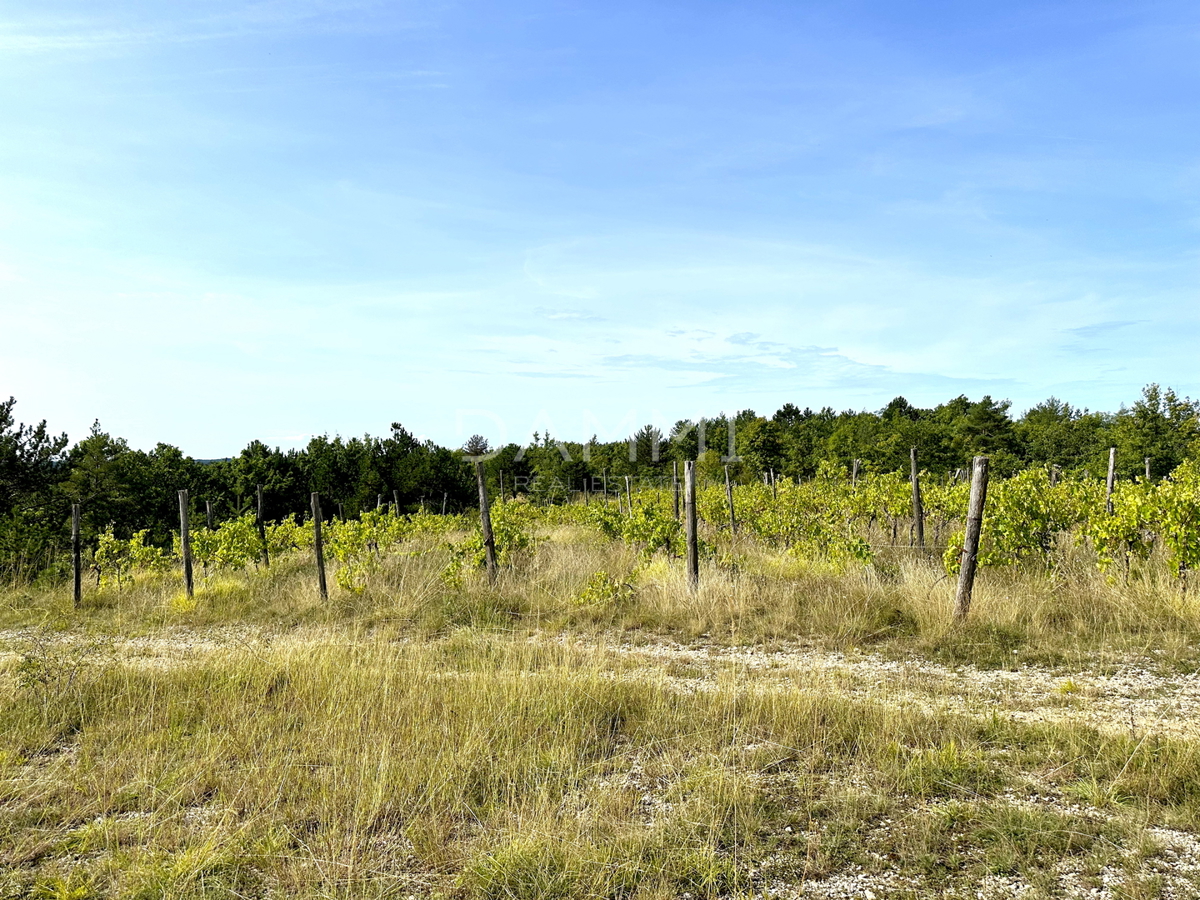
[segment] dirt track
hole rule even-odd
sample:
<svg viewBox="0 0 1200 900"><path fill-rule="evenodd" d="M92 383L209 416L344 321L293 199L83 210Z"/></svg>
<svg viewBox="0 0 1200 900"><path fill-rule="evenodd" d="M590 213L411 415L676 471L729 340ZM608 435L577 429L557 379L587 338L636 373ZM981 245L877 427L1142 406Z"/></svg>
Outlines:
<svg viewBox="0 0 1200 900"><path fill-rule="evenodd" d="M724 673L741 670L758 685L787 684L819 678L823 688L859 698L974 715L1001 714L1023 722L1070 721L1134 735L1165 734L1200 740L1200 674L1162 674L1150 660L1130 660L1121 665L1078 671L1027 666L996 670L969 666L950 667L918 657L898 659L871 652L841 652L797 646L771 651L752 648L669 643L591 643L570 637L532 637L603 650L644 661L648 671L664 672L681 689L702 689ZM220 651L265 649L270 646L317 645L342 640L343 636L325 631L274 632L268 629L226 626L200 630L173 628L130 638L85 636L70 632L39 633L28 629L0 631L0 662L19 656L37 645L47 648L73 646L93 655L148 666L169 666Z"/></svg>

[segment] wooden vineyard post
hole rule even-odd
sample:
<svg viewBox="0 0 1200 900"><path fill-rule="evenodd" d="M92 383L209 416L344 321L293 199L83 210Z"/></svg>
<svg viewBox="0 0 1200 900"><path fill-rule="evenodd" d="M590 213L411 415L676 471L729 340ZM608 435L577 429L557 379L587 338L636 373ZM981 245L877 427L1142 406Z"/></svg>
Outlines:
<svg viewBox="0 0 1200 900"><path fill-rule="evenodd" d="M626 511L627 515L632 516L632 504L631 481L631 476L627 475L625 476L626 496Z"/></svg>
<svg viewBox="0 0 1200 900"><path fill-rule="evenodd" d="M181 552L186 593L189 598L194 597L194 588L191 543L189 528L188 490L180 490L178 493L180 513Z"/></svg>
<svg viewBox="0 0 1200 900"><path fill-rule="evenodd" d="M852 461L851 476L851 485L856 487L860 464L860 460L856 458Z"/></svg>
<svg viewBox="0 0 1200 900"><path fill-rule="evenodd" d="M1059 467L1056 465L1051 465L1049 478L1051 487L1057 486L1059 475Z"/></svg>
<svg viewBox="0 0 1200 900"><path fill-rule="evenodd" d="M921 549L925 548L924 533L924 514L920 488L919 478L917 448L913 446L910 451L912 501L916 546Z"/></svg>
<svg viewBox="0 0 1200 900"><path fill-rule="evenodd" d="M314 550L320 596L324 600L328 600L328 593L323 549L322 528L322 512L318 492L312 492L311 497L311 509L313 517L314 531Z"/></svg>
<svg viewBox="0 0 1200 900"><path fill-rule="evenodd" d="M442 507L441 514L445 517L448 498L448 492L444 491Z"/></svg>
<svg viewBox="0 0 1200 900"><path fill-rule="evenodd" d="M1110 451L1106 487L1106 511L1108 515L1114 515L1114 510L1113 495L1115 484L1116 448L1111 446Z"/></svg>
<svg viewBox="0 0 1200 900"><path fill-rule="evenodd" d="M71 529L72 551L73 585L73 604L76 609L81 608L82 598L82 564L81 541L81 507L80 503L73 503L72 508L72 525Z"/></svg>
<svg viewBox="0 0 1200 900"><path fill-rule="evenodd" d="M974 459L964 542L954 609L954 620L959 623L965 620L969 611L977 566L978 554L988 483L989 457L979 456Z"/></svg>
<svg viewBox="0 0 1200 900"><path fill-rule="evenodd" d="M777 475L772 468L770 471L770 485L772 493L772 500L778 500L777 489Z"/></svg>
<svg viewBox="0 0 1200 900"><path fill-rule="evenodd" d="M265 517L263 485L256 485L256 526L259 539L261 560L264 567L269 567L270 563L268 546L265 529Z"/></svg>
<svg viewBox="0 0 1200 900"><path fill-rule="evenodd" d="M400 514L400 509L399 494L398 489L393 490L394 511L398 517Z"/></svg>
<svg viewBox="0 0 1200 900"><path fill-rule="evenodd" d="M725 490L729 515L731 541L737 530L733 492L729 474L729 467L724 465Z"/></svg>
<svg viewBox="0 0 1200 900"><path fill-rule="evenodd" d="M1145 457L1145 479L1148 484L1151 479L1151 457Z"/></svg>
<svg viewBox="0 0 1200 900"><path fill-rule="evenodd" d="M382 509L383 503L383 494L378 492L377 497L377 503L376 510L378 511Z"/></svg>
<svg viewBox="0 0 1200 900"><path fill-rule="evenodd" d="M495 584L497 574L497 565L495 543L490 515L490 508L482 462L476 461L475 466L478 486L482 533L484 543L487 569L489 583Z"/></svg>
<svg viewBox="0 0 1200 900"><path fill-rule="evenodd" d="M335 505L337 505L337 517L339 521L344 522L347 520L345 518L343 504L339 502Z"/></svg>
<svg viewBox="0 0 1200 900"><path fill-rule="evenodd" d="M504 470L500 470L499 477L499 501L503 503L505 499L504 480ZM515 492L514 497L515 499Z"/></svg>
<svg viewBox="0 0 1200 900"><path fill-rule="evenodd" d="M686 564L687 578L690 589L697 589L699 581L696 494L696 484L695 461L685 461L684 488L684 511L686 538Z"/></svg>
<svg viewBox="0 0 1200 900"><path fill-rule="evenodd" d="M681 518L681 485L678 476L678 464L675 460L673 463L673 477L674 509L674 518L678 523Z"/></svg>

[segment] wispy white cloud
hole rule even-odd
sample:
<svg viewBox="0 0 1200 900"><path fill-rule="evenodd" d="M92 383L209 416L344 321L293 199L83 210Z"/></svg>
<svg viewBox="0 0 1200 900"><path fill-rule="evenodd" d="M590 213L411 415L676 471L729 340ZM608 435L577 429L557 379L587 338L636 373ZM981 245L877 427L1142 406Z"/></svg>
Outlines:
<svg viewBox="0 0 1200 900"><path fill-rule="evenodd" d="M91 50L112 50L147 45L205 42L266 34L292 35L315 32L361 33L384 28L391 30L428 25L427 14L405 18L403 8L375 2L322 2L318 0L279 0L245 4L226 3L203 16L168 14L161 8L150 7L147 14L120 17L95 14L58 18L36 15L0 20L0 52L36 53Z"/></svg>
<svg viewBox="0 0 1200 900"><path fill-rule="evenodd" d="M1065 329L1065 333L1085 340L1105 335L1140 324L1145 320L1118 320L1114 321L1100 322L1083 326Z"/></svg>
<svg viewBox="0 0 1200 900"><path fill-rule="evenodd" d="M533 310L534 314L548 320L557 321L598 322L604 321L603 317L598 316L586 311L575 309L558 309L538 307Z"/></svg>

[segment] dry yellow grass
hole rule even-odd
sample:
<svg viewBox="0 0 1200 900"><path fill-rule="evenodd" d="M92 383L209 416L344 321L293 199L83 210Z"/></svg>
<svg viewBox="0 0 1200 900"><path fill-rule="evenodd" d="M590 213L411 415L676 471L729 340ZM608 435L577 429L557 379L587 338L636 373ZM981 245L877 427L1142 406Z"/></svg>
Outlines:
<svg viewBox="0 0 1200 900"><path fill-rule="evenodd" d="M1155 896L1165 882L1155 860L1200 824L1200 745L1183 736L1099 728L1064 718L1038 722L935 703L940 682L930 681L928 704L899 704L896 689L848 690L819 671L779 673L719 654L700 668L614 646L673 640L700 646L772 648L786 641L993 665L1098 666L1153 647L1159 666L1182 668L1193 662L1198 610L1152 563L1125 581L1096 574L1081 550L1070 550L1057 572L986 572L967 628L948 625L951 587L933 563L906 553L851 572L744 544L705 564L701 590L688 592L678 561L651 559L577 529L562 527L490 587L478 572L447 578L450 553L435 545L386 558L360 594L338 591L324 604L304 558L280 560L270 571L213 575L188 603L175 576L138 577L121 590L89 591L85 608L75 613L61 588L3 596L6 653L0 663L0 897L409 897L511 898L737 896L800 888L829 897L843 877L879 895L981 890L998 877L1052 895L1117 878L1128 896ZM182 625L197 645L131 655L129 638L168 648ZM1086 692L1063 692L1063 702L1087 702Z"/></svg>

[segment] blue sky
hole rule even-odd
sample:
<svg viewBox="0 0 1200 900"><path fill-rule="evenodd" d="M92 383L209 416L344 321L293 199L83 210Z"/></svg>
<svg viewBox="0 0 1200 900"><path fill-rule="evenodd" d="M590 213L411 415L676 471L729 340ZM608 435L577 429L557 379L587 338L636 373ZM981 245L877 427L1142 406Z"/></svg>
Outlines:
<svg viewBox="0 0 1200 900"><path fill-rule="evenodd" d="M1200 330L1200 7L1193 3L982 3L354 2L16 3L0 9L0 394L18 397L18 415L82 437L93 419L140 447L166 440L199 457L233 454L254 437L291 447L314 433L383 433L392 421L451 446L478 430L495 440L524 440L535 428L571 438L621 438L641 424L747 408L768 414L782 404L878 409L899 393L924 406L961 394L1010 398L1018 411L1053 394L1091 408L1114 409L1152 381L1200 395L1196 348Z"/></svg>

